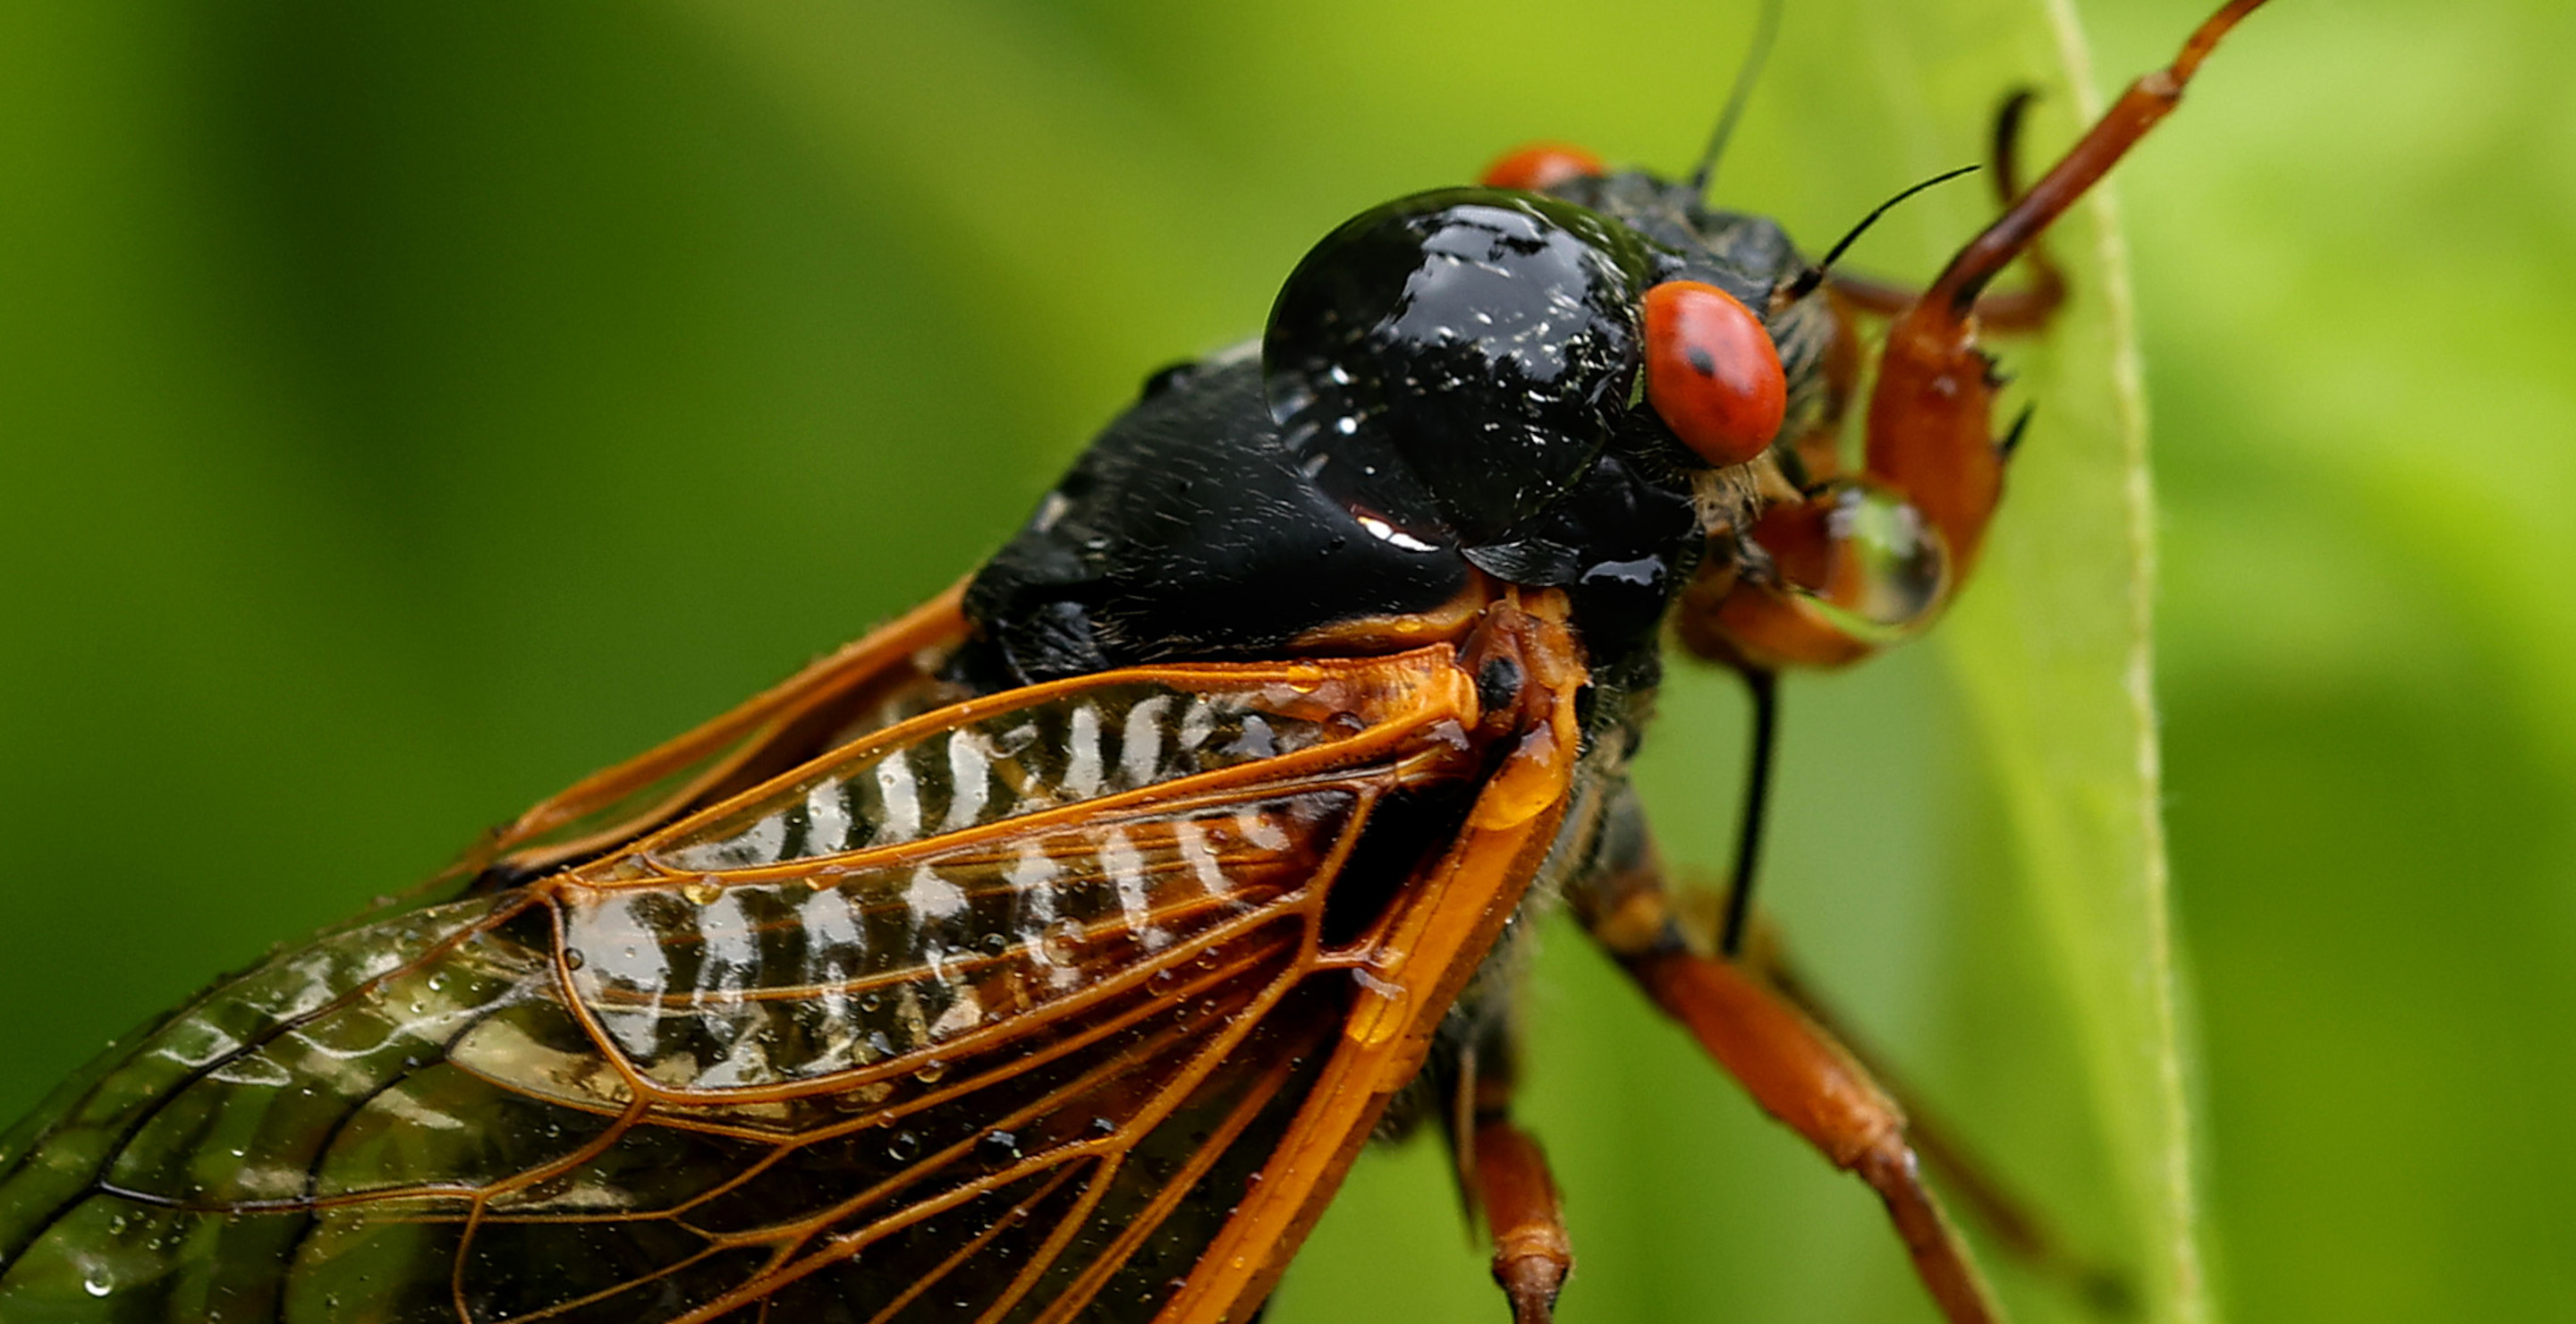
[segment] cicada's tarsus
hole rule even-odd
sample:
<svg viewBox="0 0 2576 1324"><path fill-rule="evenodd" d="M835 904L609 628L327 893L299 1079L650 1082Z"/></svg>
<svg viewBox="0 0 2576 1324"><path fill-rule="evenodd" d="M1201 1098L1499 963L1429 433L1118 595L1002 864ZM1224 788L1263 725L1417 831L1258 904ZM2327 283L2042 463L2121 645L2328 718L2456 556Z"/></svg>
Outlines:
<svg viewBox="0 0 2576 1324"><path fill-rule="evenodd" d="M2006 464L1977 328L2042 322L2062 285L1988 296L1984 288L2167 111L2217 38L2260 0L2237 0L2127 94L1919 296L1836 277L1763 218L1706 205L1699 187L1548 147L1507 156L1478 186L1402 198L1336 229L1288 277L1259 349L1165 371L1091 446L1010 544L962 585L690 735L578 784L499 831L432 890L233 977L85 1071L0 1141L0 1320L421 1321L1239 1321L1257 1311L1366 1138L1421 1114L1443 1126L1517 1320L1544 1320L1572 1260L1539 1146L1513 1124L1507 958L1532 898L1563 898L1606 950L1770 1112L1882 1195L1935 1302L1954 1323L1994 1317L1984 1286L1919 1176L1898 1111L1771 966L1737 959L1751 850L1721 935L1696 937L1662 879L1624 767L1659 674L1662 638L1745 673L1766 711L1777 670L1846 663L1924 628L1973 567ZM1835 465L1862 312L1889 315L1856 470Z"/></svg>

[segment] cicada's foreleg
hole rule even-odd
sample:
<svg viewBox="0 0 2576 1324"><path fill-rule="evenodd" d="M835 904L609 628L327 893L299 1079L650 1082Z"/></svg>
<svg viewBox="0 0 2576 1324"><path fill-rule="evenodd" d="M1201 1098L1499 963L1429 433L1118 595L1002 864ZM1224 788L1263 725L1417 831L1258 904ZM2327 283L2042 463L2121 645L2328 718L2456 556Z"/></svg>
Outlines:
<svg viewBox="0 0 2576 1324"><path fill-rule="evenodd" d="M2019 435L2019 424L1999 438L1991 415L1999 380L1977 343L1985 288L2177 105L2187 82L2224 34L2263 0L2233 0L2195 30L2171 65L2138 79L2062 158L1951 260L1931 286L1894 316L1867 404L1861 471L1822 482L1765 509L1745 536L1768 564L1685 601L1681 637L1694 651L1730 662L1768 669L1840 666L1910 637L1929 624L1972 571L2002 493L2004 470ZM1813 270L1774 295L1775 312L1822 287ZM2045 305L2015 315L2042 316Z"/></svg>
<svg viewBox="0 0 2576 1324"><path fill-rule="evenodd" d="M2171 65L2136 80L2103 116L2036 184L1956 255L1919 300L1892 325L1867 413L1865 474L1912 508L1941 542L1954 577L1963 577L1972 565L1999 494L2008 446L1998 444L1990 419L1994 386L1990 362L1976 346L1976 303L1986 285L2022 253L2179 103L2185 85L2223 35L2263 0L2233 0L2191 35Z"/></svg>
<svg viewBox="0 0 2576 1324"><path fill-rule="evenodd" d="M1477 1026L1442 1086L1448 1095L1444 1121L1470 1220L1486 1229L1493 1247L1492 1274L1510 1302L1514 1324L1549 1324L1556 1299L1573 1267L1571 1244L1563 1221L1559 1191L1538 1141L1513 1121L1510 1112L1517 1081L1517 1043L1506 1006Z"/></svg>
<svg viewBox="0 0 2576 1324"><path fill-rule="evenodd" d="M1990 333L2025 334L2043 330L2066 301L2070 286L2043 239L2035 238L2019 257L2029 282L2018 289L1982 292L1977 298L1973 316L1982 329ZM2028 87L2009 93L1997 110L1990 138L1990 175L2000 207L2008 212L2023 195L2018 149L2026 112L2038 94ZM1921 296L1921 291L1836 271L1828 281L1847 309L1891 318L1906 313Z"/></svg>
<svg viewBox="0 0 2576 1324"><path fill-rule="evenodd" d="M1681 1024L1765 1112L1797 1132L1837 1167L1856 1174L1879 1194L1919 1276L1949 1324L1989 1324L2001 1317L1961 1238L1922 1177L1901 1109L1852 1055L1772 987L1745 967L1700 953L1664 883L1640 817L1631 810L1615 823L1598 870L1569 896L1583 924L1661 1010Z"/></svg>

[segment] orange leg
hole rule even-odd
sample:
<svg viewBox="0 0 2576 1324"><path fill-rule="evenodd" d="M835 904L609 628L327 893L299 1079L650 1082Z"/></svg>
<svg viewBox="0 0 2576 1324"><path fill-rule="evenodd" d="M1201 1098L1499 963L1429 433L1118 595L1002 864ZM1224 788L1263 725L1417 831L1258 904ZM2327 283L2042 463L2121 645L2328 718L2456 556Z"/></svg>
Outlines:
<svg viewBox="0 0 2576 1324"><path fill-rule="evenodd" d="M1922 1179L1901 1111L1854 1057L1778 992L1744 968L1694 951L1638 821L1633 818L1604 847L1612 871L1588 881L1571 898L1587 928L1662 1010L1682 1025L1767 1113L1802 1136L1836 1166L1860 1177L1879 1195L1927 1290L1950 1324L1993 1324L1999 1313L1961 1238Z"/></svg>
<svg viewBox="0 0 2576 1324"><path fill-rule="evenodd" d="M2102 1314L2121 1318L2135 1312L2135 1297L2121 1272L2068 1248L2061 1236L1921 1103L1919 1093L1912 1091L1819 995L1788 958L1776 934L1757 921L1742 962L1854 1057L1908 1116L1907 1134L1925 1165L2003 1252L2035 1273L2060 1283Z"/></svg>
<svg viewBox="0 0 2576 1324"><path fill-rule="evenodd" d="M2007 1254L2041 1276L2065 1286L2098 1312L2118 1318L2133 1314L2135 1299L2121 1272L2075 1252L1964 1143L1921 1104L1921 1095L1907 1088L1884 1056L1873 1052L1800 973L1775 928L1748 906L1763 815L1761 787L1767 777L1774 700L1766 685L1757 686L1755 751L1732 888L1722 892L1694 885L1679 890L1671 901L1677 926L1693 952L1712 953L1758 977L1849 1053L1907 1117L1907 1134L1924 1163ZM1643 834L1630 811L1628 856L1633 861ZM1769 673L1749 672L1747 677L1769 682Z"/></svg>
<svg viewBox="0 0 2576 1324"><path fill-rule="evenodd" d="M1517 1034L1507 1011L1480 1023L1458 1055L1452 1076L1441 1083L1449 1098L1445 1123L1470 1221L1485 1226L1493 1243L1492 1274L1511 1304L1514 1324L1549 1324L1559 1292L1572 1271L1573 1260L1557 1187L1538 1142L1508 1116L1517 1076Z"/></svg>
<svg viewBox="0 0 2576 1324"><path fill-rule="evenodd" d="M1564 1225L1558 1191L1538 1142L1504 1115L1499 1113L1478 1118L1472 1137L1472 1163L1478 1195L1494 1245L1492 1273L1511 1303L1514 1324L1549 1324L1557 1297L1573 1266L1571 1247Z"/></svg>
<svg viewBox="0 0 2576 1324"><path fill-rule="evenodd" d="M2137 79L2076 144L1951 259L1933 283L1909 304L1883 290L1893 317L1866 406L1861 470L1764 510L1748 534L1778 571L1770 583L1744 576L1714 602L1710 619L1686 623L1681 637L1695 652L1766 669L1840 666L1910 637L1930 623L1972 573L1998 503L2016 432L1998 441L1991 428L1995 391L2003 383L1976 342L1983 318L2029 321L2044 318L2064 294L2046 289L2046 271L2023 305L1984 302L1985 288L2004 268L2033 251L2039 236L2179 103L2184 87L2226 33L2264 0L2231 0L2190 35L2171 64ZM1773 292L1773 312L1814 293L1829 275L1818 266ZM1845 286L1828 294L1845 308L1873 301L1866 287Z"/></svg>
<svg viewBox="0 0 2576 1324"><path fill-rule="evenodd" d="M1865 472L1903 498L1946 548L1954 581L1968 575L2001 491L2003 458L1990 429L1993 384L1990 361L1976 348L1976 305L1987 284L2022 253L2180 103L2185 86L2228 31L2265 0L2230 0L2189 36L2170 65L2136 79L2078 141L1998 218L1958 251L1916 303L1892 323L1865 415Z"/></svg>

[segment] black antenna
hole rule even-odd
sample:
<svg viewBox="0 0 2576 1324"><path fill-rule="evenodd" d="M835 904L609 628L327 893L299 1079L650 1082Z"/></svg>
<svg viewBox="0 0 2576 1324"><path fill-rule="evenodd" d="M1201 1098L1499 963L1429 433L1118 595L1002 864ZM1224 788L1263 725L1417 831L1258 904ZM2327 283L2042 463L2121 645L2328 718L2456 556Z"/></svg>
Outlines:
<svg viewBox="0 0 2576 1324"><path fill-rule="evenodd" d="M1704 198L1713 179L1715 167L1748 100L1750 92L1766 59L1778 29L1783 0L1762 0L1758 15L1756 32L1738 73L1721 116L1705 148L1688 179L1690 192Z"/></svg>
<svg viewBox="0 0 2576 1324"><path fill-rule="evenodd" d="M1857 239L1886 213L1907 199L1934 186L1976 171L1980 166L1970 165L1948 171L1910 186L1876 207L1832 247L1821 261L1808 269L1773 296L1773 307L1785 306L1807 296L1823 282L1832 266Z"/></svg>

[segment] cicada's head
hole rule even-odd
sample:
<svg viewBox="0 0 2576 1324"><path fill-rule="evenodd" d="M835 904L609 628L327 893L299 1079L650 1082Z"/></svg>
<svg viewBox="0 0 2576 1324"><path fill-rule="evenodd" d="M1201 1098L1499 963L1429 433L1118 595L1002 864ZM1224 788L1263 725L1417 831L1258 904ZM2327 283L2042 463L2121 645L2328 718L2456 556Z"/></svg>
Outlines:
<svg viewBox="0 0 2576 1324"><path fill-rule="evenodd" d="M1153 661L1277 656L1282 651L1387 646L1443 629L1493 581L1563 592L1595 669L1653 668L1662 625L1683 589L1732 567L1765 481L1779 436L1811 434L1833 327L1825 299L1773 301L1769 294L1808 270L1773 223L1703 210L1688 188L1639 174L1588 174L1530 189L1514 178L1408 197L1364 213L1323 238L1285 281L1254 360L1231 352L1154 374L1139 402L1105 429L969 589L965 608L987 641L995 683L1020 684Z"/></svg>
<svg viewBox="0 0 2576 1324"><path fill-rule="evenodd" d="M1640 173L1579 172L1542 178L1515 169L1515 156L1488 175L1488 186L1421 193L1368 211L1335 230L1309 253L1282 288L1262 341L1263 389L1282 439L1310 479L1371 528L1458 550L1477 567L1517 584L1568 588L1596 634L1649 632L1709 544L1711 526L1731 519L1753 485L1746 466L1831 404L1824 371L1835 323L1821 300L1773 301L1806 267L1775 223L1704 209L1691 189Z"/></svg>

